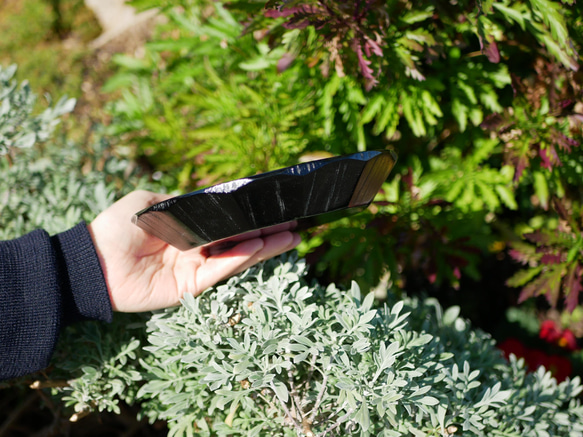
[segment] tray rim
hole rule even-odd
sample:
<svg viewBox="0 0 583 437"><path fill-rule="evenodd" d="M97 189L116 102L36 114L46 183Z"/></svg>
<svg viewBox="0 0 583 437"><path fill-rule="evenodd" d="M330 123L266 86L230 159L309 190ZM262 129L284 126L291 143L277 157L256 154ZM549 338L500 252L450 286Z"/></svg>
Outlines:
<svg viewBox="0 0 583 437"><path fill-rule="evenodd" d="M380 155L386 155L390 157L392 162L386 176L392 171L397 160L397 153L391 148L381 150L371 150L343 155L334 156L298 164L216 184L187 193L175 196L147 207L135 213L132 217L131 222L150 234L153 234L145 228L150 228L142 217L151 213L164 213L169 212L175 219L177 224L194 233L183 221L169 211L172 206L181 201L198 195L219 194L233 195L238 189L247 184L254 181L271 178L278 175L304 176L330 163L348 159L364 161L370 161ZM332 217L336 214L340 214L339 218L355 214L365 209L372 202L372 198L367 205L363 204L351 206L347 205L324 212L307 215L301 215L289 220L280 220L268 225L258 227L217 239L212 239L206 243L194 245L187 243L182 248L161 237L159 232L153 235L182 250L186 250L201 246L205 247L220 243L239 236L259 230L263 230L294 221L306 223L317 216ZM306 226L298 230L304 230L336 219L332 219ZM355 211L351 213L346 211Z"/></svg>

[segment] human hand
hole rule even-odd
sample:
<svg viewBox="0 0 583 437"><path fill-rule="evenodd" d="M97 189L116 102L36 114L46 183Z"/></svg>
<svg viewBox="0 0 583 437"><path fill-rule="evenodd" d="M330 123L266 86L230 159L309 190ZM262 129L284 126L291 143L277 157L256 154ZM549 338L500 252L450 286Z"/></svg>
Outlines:
<svg viewBox="0 0 583 437"><path fill-rule="evenodd" d="M219 253L200 247L185 251L181 251L150 235L130 222L132 216L138 211L166 199L171 196L144 191L135 191L126 196L101 213L88 227L94 242L108 288L113 309L122 312L137 312L153 310L177 305L185 293L190 293L196 296L216 283L248 268L257 263L292 249L300 243L299 235L290 231L289 225L270 235L263 235L258 231L231 248Z"/></svg>

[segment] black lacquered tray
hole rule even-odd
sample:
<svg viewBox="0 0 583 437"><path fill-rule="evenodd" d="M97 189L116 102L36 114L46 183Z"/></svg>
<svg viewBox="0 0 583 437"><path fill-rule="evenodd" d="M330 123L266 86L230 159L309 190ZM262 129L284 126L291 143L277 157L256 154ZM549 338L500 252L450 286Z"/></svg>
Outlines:
<svg viewBox="0 0 583 437"><path fill-rule="evenodd" d="M246 233L296 221L299 229L304 229L334 220L348 214L360 211L369 205L394 166L396 154L390 150L361 152L349 155L324 159L301 164L216 185L158 203L135 214L132 221L147 232L182 250L218 242L224 243L234 238L238 240Z"/></svg>

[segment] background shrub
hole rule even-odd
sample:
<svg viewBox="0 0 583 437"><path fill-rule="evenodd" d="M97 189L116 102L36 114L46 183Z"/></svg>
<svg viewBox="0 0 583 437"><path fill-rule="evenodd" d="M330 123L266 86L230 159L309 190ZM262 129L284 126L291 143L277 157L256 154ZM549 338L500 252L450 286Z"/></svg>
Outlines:
<svg viewBox="0 0 583 437"><path fill-rule="evenodd" d="M504 258L509 245L516 245L513 255L524 252L528 238L522 236L544 228L565 233L560 250L544 240L538 252L558 255L541 259L538 268L509 282L517 288L533 283L521 296L547 295L550 304L573 309L577 304L580 279L580 252L581 142L583 105L579 83L581 6L569 1L465 2L437 5L433 2L285 1L258 2L166 1L139 0L132 4L145 8L159 5L169 20L146 47L144 58L118 56L119 73L106 84L106 90L121 89L122 97L110 106L114 119L110 129L165 175L168 187L185 189L258 172L320 156L395 146L400 156L397 168L368 212L313 233L302 248L320 278L370 287L387 280L405 288L459 287L461 278L482 279L488 259ZM567 224L561 209L575 220Z"/></svg>
<svg viewBox="0 0 583 437"><path fill-rule="evenodd" d="M46 109L39 115L34 115L35 96L26 82L19 86L11 79L16 67L0 69L0 77L5 79L0 85L4 115L0 120L0 133L6 133L4 137L5 152L0 157L0 240L14 239L41 227L51 234L62 232L83 221L89 222L120 197L136 189L164 190L142 176L137 165L112 153L109 142L101 134L98 127L84 135L85 145L70 139L63 130L51 135L62 114L73 109L75 101L62 99L53 107ZM137 338L143 338L143 318L137 316L117 315L112 326L94 323L73 326L66 330L59 342L48 382L44 378L33 387L39 388L70 384L75 390L71 397L74 403L82 403L77 412L85 413L91 410L119 412L119 400L132 400L132 391L126 388L142 378L130 362L136 359ZM142 330L129 328L133 325L142 326ZM75 380L78 375L84 375L83 379Z"/></svg>

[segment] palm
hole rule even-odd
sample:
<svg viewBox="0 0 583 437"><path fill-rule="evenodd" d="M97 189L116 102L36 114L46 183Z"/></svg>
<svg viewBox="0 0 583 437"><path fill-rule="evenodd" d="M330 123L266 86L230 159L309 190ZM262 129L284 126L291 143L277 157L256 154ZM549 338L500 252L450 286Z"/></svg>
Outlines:
<svg viewBox="0 0 583 437"><path fill-rule="evenodd" d="M183 252L146 233L131 223L130 218L136 212L154 203L164 200L168 196L142 191L136 191L120 200L97 217L90 227L104 272L114 310L126 312L135 312L151 310L177 305L182 296L186 293L197 295L214 284L258 262L289 250L299 244L299 237L286 229L281 232L262 237L259 232L253 238L243 241L234 247L221 253L212 254L204 248L197 248Z"/></svg>

